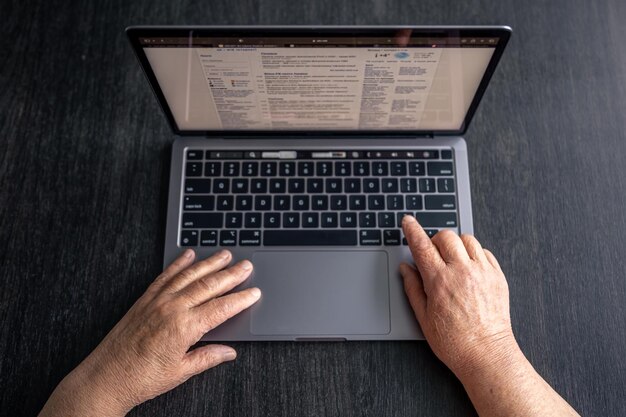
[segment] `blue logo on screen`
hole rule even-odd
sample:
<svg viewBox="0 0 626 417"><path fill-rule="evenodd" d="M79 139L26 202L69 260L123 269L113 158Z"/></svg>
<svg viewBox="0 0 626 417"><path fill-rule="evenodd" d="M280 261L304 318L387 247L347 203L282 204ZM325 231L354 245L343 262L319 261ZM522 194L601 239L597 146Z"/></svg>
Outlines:
<svg viewBox="0 0 626 417"><path fill-rule="evenodd" d="M394 55L396 59L407 59L409 57L409 53L407 52L398 52Z"/></svg>

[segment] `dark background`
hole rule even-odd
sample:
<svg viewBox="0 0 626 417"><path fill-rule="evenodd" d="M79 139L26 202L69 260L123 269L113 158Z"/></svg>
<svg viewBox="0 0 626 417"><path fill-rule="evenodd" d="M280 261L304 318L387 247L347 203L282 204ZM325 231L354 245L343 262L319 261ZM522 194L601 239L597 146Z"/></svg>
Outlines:
<svg viewBox="0 0 626 417"><path fill-rule="evenodd" d="M626 382L626 116L626 1L437 1L363 0L290 1L268 0L227 1L101 0L93 2L2 0L0 10L0 415L36 415L57 383L90 352L161 270L169 151L173 137L124 36L123 29L130 24L509 24L515 32L466 137L468 142L476 237L496 254L509 280L513 327L521 347L540 374L584 416L617 416L626 414L623 392ZM135 409L131 415L294 416L411 416L456 416L476 414L460 384L422 342L352 343L236 343L240 359L194 378L173 391Z"/></svg>

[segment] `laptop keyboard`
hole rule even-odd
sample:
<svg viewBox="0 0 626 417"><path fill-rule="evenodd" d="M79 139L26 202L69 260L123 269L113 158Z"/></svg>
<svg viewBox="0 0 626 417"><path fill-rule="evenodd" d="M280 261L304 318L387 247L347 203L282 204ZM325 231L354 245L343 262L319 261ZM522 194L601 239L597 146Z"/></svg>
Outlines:
<svg viewBox="0 0 626 417"><path fill-rule="evenodd" d="M401 233L401 219L406 214L414 215L431 237L442 228L458 228L458 221L454 163L451 150L343 151L219 151L188 149L185 154L182 211L179 241L180 246L392 246L407 244Z"/></svg>

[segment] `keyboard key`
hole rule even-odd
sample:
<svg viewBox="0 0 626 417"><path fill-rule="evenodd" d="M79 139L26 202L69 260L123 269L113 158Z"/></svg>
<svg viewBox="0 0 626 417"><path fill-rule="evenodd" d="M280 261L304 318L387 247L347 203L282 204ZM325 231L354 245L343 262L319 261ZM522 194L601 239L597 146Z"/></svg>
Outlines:
<svg viewBox="0 0 626 417"><path fill-rule="evenodd" d="M237 243L237 231L235 230L224 230L220 231L220 245L223 246L235 246Z"/></svg>
<svg viewBox="0 0 626 417"><path fill-rule="evenodd" d="M296 166L295 162L280 162L279 165L279 175L282 176L294 176L296 173Z"/></svg>
<svg viewBox="0 0 626 417"><path fill-rule="evenodd" d="M215 196L185 196L183 200L183 210L210 211L214 210L215 200Z"/></svg>
<svg viewBox="0 0 626 417"><path fill-rule="evenodd" d="M360 244L364 246L377 246L382 244L381 235L381 230L361 230L359 234L360 238Z"/></svg>
<svg viewBox="0 0 626 417"><path fill-rule="evenodd" d="M415 154L417 158L422 159L438 159L439 157L439 151L435 150L425 150L423 151L416 151Z"/></svg>
<svg viewBox="0 0 626 417"><path fill-rule="evenodd" d="M300 225L300 217L299 213L290 212L288 213L283 213L283 227L288 228L298 228Z"/></svg>
<svg viewBox="0 0 626 417"><path fill-rule="evenodd" d="M416 212L416 218L422 227L426 228L431 227L457 227L457 218L455 212Z"/></svg>
<svg viewBox="0 0 626 417"><path fill-rule="evenodd" d="M391 175L396 176L405 176L407 175L407 171L406 162L404 161L392 161L390 164L390 169Z"/></svg>
<svg viewBox="0 0 626 417"><path fill-rule="evenodd" d="M441 178L437 180L437 187L439 192L443 192L445 193L449 192L451 193L455 191L455 187L454 182L452 178Z"/></svg>
<svg viewBox="0 0 626 417"><path fill-rule="evenodd" d="M338 218L337 213L331 212L321 213L321 226L324 228L336 228L338 225Z"/></svg>
<svg viewBox="0 0 626 417"><path fill-rule="evenodd" d="M435 192L435 180L432 178L426 178L422 179L419 179L419 191L423 193L431 193Z"/></svg>
<svg viewBox="0 0 626 417"><path fill-rule="evenodd" d="M305 183L303 178L292 178L288 180L288 192L291 193L304 193L305 191Z"/></svg>
<svg viewBox="0 0 626 417"><path fill-rule="evenodd" d="M379 179L377 178L364 178L363 181L363 191L366 193L376 193L380 192L380 186Z"/></svg>
<svg viewBox="0 0 626 417"><path fill-rule="evenodd" d="M329 202L329 199L327 195L314 195L316 196L312 196L311 201L313 210L328 210L329 205L328 200Z"/></svg>
<svg viewBox="0 0 626 417"><path fill-rule="evenodd" d="M285 193L286 191L286 180L281 178L272 178L269 183L269 187L270 193L278 194L281 193Z"/></svg>
<svg viewBox="0 0 626 417"><path fill-rule="evenodd" d="M307 192L310 193L322 193L323 191L323 180L318 178L311 178L307 179Z"/></svg>
<svg viewBox="0 0 626 417"><path fill-rule="evenodd" d="M258 230L243 230L239 232L239 246L260 246L261 242L261 232Z"/></svg>
<svg viewBox="0 0 626 417"><path fill-rule="evenodd" d="M203 230L202 232L201 230L200 241L200 245L203 246L217 246L218 234L216 230Z"/></svg>
<svg viewBox="0 0 626 417"><path fill-rule="evenodd" d="M442 150L441 153L441 158L444 159L452 159L453 155L451 150Z"/></svg>
<svg viewBox="0 0 626 417"><path fill-rule="evenodd" d="M342 211L347 209L347 197L344 195L332 195L330 198L330 209L333 210Z"/></svg>
<svg viewBox="0 0 626 417"><path fill-rule="evenodd" d="M245 216L244 223L246 228L257 228L261 226L261 213L246 213Z"/></svg>
<svg viewBox="0 0 626 417"><path fill-rule="evenodd" d="M326 180L326 193L341 193L342 191L342 180L338 178L329 178L327 179Z"/></svg>
<svg viewBox="0 0 626 417"><path fill-rule="evenodd" d="M222 194L229 193L230 180L228 179L218 178L220 179L215 179L213 182L213 193L218 194Z"/></svg>
<svg viewBox="0 0 626 417"><path fill-rule="evenodd" d="M427 235L431 238L436 235L436 233L440 230L434 229L424 229Z"/></svg>
<svg viewBox="0 0 626 417"><path fill-rule="evenodd" d="M182 228L192 228L217 229L222 228L223 224L223 213L183 213L182 218Z"/></svg>
<svg viewBox="0 0 626 417"><path fill-rule="evenodd" d="M456 203L454 195L429 195L425 197L425 210L452 210L456 208Z"/></svg>
<svg viewBox="0 0 626 417"><path fill-rule="evenodd" d="M207 162L206 164L205 162L204 172L205 170L204 175L207 176L213 177L220 176L221 174L221 163L219 162Z"/></svg>
<svg viewBox="0 0 626 417"><path fill-rule="evenodd" d="M291 200L289 196L285 195L276 195L278 196L274 196L274 210L285 211L289 210L291 205Z"/></svg>
<svg viewBox="0 0 626 417"><path fill-rule="evenodd" d="M185 175L188 177L197 177L202 176L202 163L198 162L187 162L186 165Z"/></svg>
<svg viewBox="0 0 626 417"><path fill-rule="evenodd" d="M241 213L227 213L226 216L226 228L241 228L243 224L243 214Z"/></svg>
<svg viewBox="0 0 626 417"><path fill-rule="evenodd" d="M231 194L227 196L219 196L217 197L217 201L216 210L225 211L229 211L233 210L234 206L234 198Z"/></svg>
<svg viewBox="0 0 626 417"><path fill-rule="evenodd" d="M316 166L317 170L317 172L316 170L318 176L332 176L333 174L333 169L332 162L328 161L324 161L320 162L317 162Z"/></svg>
<svg viewBox="0 0 626 417"><path fill-rule="evenodd" d="M265 230L263 233L263 241L265 246L357 246L357 235L355 230Z"/></svg>
<svg viewBox="0 0 626 417"><path fill-rule="evenodd" d="M385 193L397 193L398 191L398 182L396 178L384 178L386 179L382 179L382 191Z"/></svg>
<svg viewBox="0 0 626 417"><path fill-rule="evenodd" d="M224 170L223 175L232 177L235 176L239 176L240 168L239 163L238 161L234 161L232 162L225 162L224 165Z"/></svg>
<svg viewBox="0 0 626 417"><path fill-rule="evenodd" d="M265 213L264 216L264 227L269 228L276 228L280 227L280 214L278 213Z"/></svg>
<svg viewBox="0 0 626 417"><path fill-rule="evenodd" d="M408 163L409 167L409 175L414 176L421 176L425 175L425 166L424 162L412 161Z"/></svg>
<svg viewBox="0 0 626 417"><path fill-rule="evenodd" d="M365 210L366 208L366 199L364 195L353 195L349 196L349 209L352 210Z"/></svg>
<svg viewBox="0 0 626 417"><path fill-rule="evenodd" d="M202 160L203 158L203 151L199 150L187 150L186 156L187 160Z"/></svg>
<svg viewBox="0 0 626 417"><path fill-rule="evenodd" d="M390 210L403 210L404 208L404 200L402 195L389 195L386 197L387 201L387 209Z"/></svg>
<svg viewBox="0 0 626 417"><path fill-rule="evenodd" d="M354 162L354 175L361 176L367 176L371 173L370 172L369 162L361 161L357 162Z"/></svg>
<svg viewBox="0 0 626 417"><path fill-rule="evenodd" d="M422 208L422 196L420 195L407 195L405 196L406 200L406 209L411 210L421 210Z"/></svg>
<svg viewBox="0 0 626 417"><path fill-rule="evenodd" d="M346 178L344 181L344 187L345 193L360 193L361 191L361 180L358 178Z"/></svg>
<svg viewBox="0 0 626 417"><path fill-rule="evenodd" d="M298 175L301 176L313 176L314 174L314 163L312 162L298 162Z"/></svg>
<svg viewBox="0 0 626 417"><path fill-rule="evenodd" d="M359 226L362 227L376 227L376 218L375 213L369 212L362 212L364 213L359 213Z"/></svg>
<svg viewBox="0 0 626 417"><path fill-rule="evenodd" d="M357 214L353 212L342 212L344 213L340 213L340 226L343 228L353 228L357 226Z"/></svg>
<svg viewBox="0 0 626 417"><path fill-rule="evenodd" d="M385 208L385 196L381 195L372 195L368 196L368 209L371 210L384 210Z"/></svg>
<svg viewBox="0 0 626 417"><path fill-rule="evenodd" d="M198 231L194 230L183 230L182 232L181 230L180 242L180 246L197 246L198 242Z"/></svg>
<svg viewBox="0 0 626 417"><path fill-rule="evenodd" d="M403 193L413 193L417 191L416 185L417 183L415 179L413 178L404 178L400 179L400 191Z"/></svg>
<svg viewBox="0 0 626 417"><path fill-rule="evenodd" d="M375 161L377 162L372 162L372 175L379 176L387 176L389 172L388 166L388 162L384 161Z"/></svg>
<svg viewBox="0 0 626 417"><path fill-rule="evenodd" d="M400 230L395 229L393 230L384 230L383 233L383 237L384 245L391 246L396 246L401 244L401 237Z"/></svg>
<svg viewBox="0 0 626 417"><path fill-rule="evenodd" d="M236 199L235 205L235 209L239 211L248 211L252 209L253 197L249 195L245 195L247 196L237 196Z"/></svg>
<svg viewBox="0 0 626 417"><path fill-rule="evenodd" d="M260 179L252 179L251 182L251 192L257 194L262 193L266 193L267 191L267 179L262 178Z"/></svg>
<svg viewBox="0 0 626 417"><path fill-rule="evenodd" d="M248 193L248 179L246 178L237 178L232 180L232 192L241 194L244 193Z"/></svg>
<svg viewBox="0 0 626 417"><path fill-rule="evenodd" d="M267 195L257 195L255 198L255 210L262 211L272 210L271 209L271 196Z"/></svg>
<svg viewBox="0 0 626 417"><path fill-rule="evenodd" d="M303 213L302 216L302 227L305 228L315 228L319 227L319 217L318 213Z"/></svg>
<svg viewBox="0 0 626 417"><path fill-rule="evenodd" d="M261 165L261 176L276 176L277 172L277 163L275 162L262 162Z"/></svg>
<svg viewBox="0 0 626 417"><path fill-rule="evenodd" d="M293 200L293 210L304 211L309 210L309 196L307 195L301 195L303 196L297 195L299 196L292 196Z"/></svg>
<svg viewBox="0 0 626 417"><path fill-rule="evenodd" d="M258 176L259 166L258 162L244 162L242 166L242 175L245 176Z"/></svg>
<svg viewBox="0 0 626 417"><path fill-rule="evenodd" d="M335 175L340 176L350 176L351 174L351 162L345 161L335 162Z"/></svg>
<svg viewBox="0 0 626 417"><path fill-rule="evenodd" d="M211 179L185 179L185 185L184 189L185 193L194 193L207 194L211 192Z"/></svg>
<svg viewBox="0 0 626 417"><path fill-rule="evenodd" d="M428 165L428 176L449 176L453 175L453 166L452 162L428 162L427 167Z"/></svg>
<svg viewBox="0 0 626 417"><path fill-rule="evenodd" d="M378 227L384 227L386 228L395 227L395 214L391 212L382 212L378 213Z"/></svg>
<svg viewBox="0 0 626 417"><path fill-rule="evenodd" d="M243 157L243 152L237 151L207 151L206 154L206 158L209 159L242 159Z"/></svg>

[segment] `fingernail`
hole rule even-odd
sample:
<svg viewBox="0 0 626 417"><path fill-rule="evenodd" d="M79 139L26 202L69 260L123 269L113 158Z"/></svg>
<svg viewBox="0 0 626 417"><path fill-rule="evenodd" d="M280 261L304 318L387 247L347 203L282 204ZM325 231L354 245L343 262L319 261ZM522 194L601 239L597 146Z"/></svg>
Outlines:
<svg viewBox="0 0 626 417"><path fill-rule="evenodd" d="M250 289L250 293L256 298L260 298L261 294L261 292L259 288L254 287Z"/></svg>
<svg viewBox="0 0 626 417"><path fill-rule="evenodd" d="M404 215L402 219L402 221L403 223L414 222L416 221L415 217L414 217L411 215Z"/></svg>
<svg viewBox="0 0 626 417"><path fill-rule="evenodd" d="M222 350L221 354L224 360L227 361L231 361L235 359L237 355L235 350L231 348L227 347L224 347Z"/></svg>
<svg viewBox="0 0 626 417"><path fill-rule="evenodd" d="M193 250L189 249L185 250L185 251L183 255L186 258L190 258L192 257L194 253Z"/></svg>
<svg viewBox="0 0 626 417"><path fill-rule="evenodd" d="M241 267L245 270L251 270L253 266L251 262L247 260L245 260L241 262Z"/></svg>
<svg viewBox="0 0 626 417"><path fill-rule="evenodd" d="M228 259L230 256L230 252L226 250L221 250L218 255L220 259Z"/></svg>

